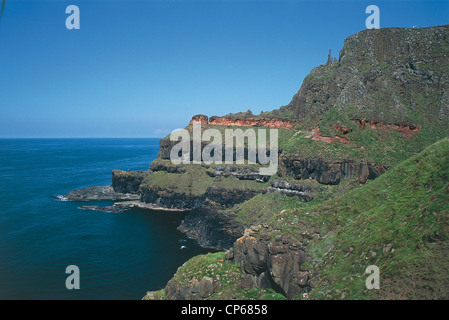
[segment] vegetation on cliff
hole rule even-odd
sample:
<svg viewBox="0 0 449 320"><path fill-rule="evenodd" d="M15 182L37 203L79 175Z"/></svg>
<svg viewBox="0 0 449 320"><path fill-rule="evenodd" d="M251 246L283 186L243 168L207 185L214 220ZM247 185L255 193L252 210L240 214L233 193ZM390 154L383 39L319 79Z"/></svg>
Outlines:
<svg viewBox="0 0 449 320"><path fill-rule="evenodd" d="M241 281L241 273L239 265L225 259L224 251L197 256L191 259L178 269L174 277L171 279L166 288L156 292L148 292L143 299L148 300L171 299L201 299L206 298L209 300L229 300L233 299L246 300L284 300L285 297L271 289L260 289L248 287Z"/></svg>
<svg viewBox="0 0 449 320"><path fill-rule="evenodd" d="M309 203L300 203L296 199L278 194L260 195L234 208L241 219L249 219L253 222L263 221L265 227L252 228L247 239L268 244L267 248L279 238L288 239L288 243L295 243L306 246L307 262L301 264L299 272L312 272L315 276L312 290L308 289L292 298L331 299L417 299L448 298L449 278L446 268L449 258L449 139L444 139L427 148L419 154L405 161L375 180L361 187L347 186L351 190L344 194L328 193L327 200L317 199ZM281 298L270 289L254 287L250 280L245 280L245 272L239 264L225 259L225 254L221 252L213 255L199 256L189 261L179 269L170 284L170 289L178 294L197 280L208 276L215 287L207 298L239 299L258 298ZM365 270L370 264L380 267L381 290L368 290L365 285L366 277Z"/></svg>
<svg viewBox="0 0 449 320"><path fill-rule="evenodd" d="M205 121L203 128L214 128L222 132L235 126L258 127L261 123L268 129L278 123L280 155L278 173L265 179L254 174L254 169L247 165L232 169L214 166L173 166L166 163L172 142L167 138L161 140L160 158L151 165L154 170L141 185L141 190L148 190L159 196L149 200L182 196L193 197L192 204L214 206L214 212L193 217L185 230L192 228L212 239L214 233L222 235L234 230L226 243L234 243L227 252L196 257L182 266L164 290L146 296L152 298L203 299L214 298L240 299L259 298L279 298L279 294L290 299L357 299L448 298L449 278L446 268L448 263L449 165L449 56L449 25L428 28L364 30L347 38L338 60L312 69L289 104L276 110L254 115L250 112L226 115L222 125L208 123L204 115L195 116ZM381 290L367 290L365 268L374 264L380 268ZM199 294L197 286L202 282L209 294ZM282 119L292 124L286 127Z"/></svg>
<svg viewBox="0 0 449 320"><path fill-rule="evenodd" d="M322 235L323 239L314 238L308 245L308 249L310 261L319 272L319 280L310 296L314 298L343 298L356 299L377 298L394 299L407 298L411 299L448 298L449 275L445 269L448 263L449 207L449 139L444 139L427 148L419 154L405 161L375 180L342 196L327 201L284 210L281 216L272 217L267 223L273 228L281 230L283 235L293 239L297 238L304 230L296 221L301 221L310 231ZM378 265L381 273L381 290L367 290L365 286L365 268L370 265Z"/></svg>

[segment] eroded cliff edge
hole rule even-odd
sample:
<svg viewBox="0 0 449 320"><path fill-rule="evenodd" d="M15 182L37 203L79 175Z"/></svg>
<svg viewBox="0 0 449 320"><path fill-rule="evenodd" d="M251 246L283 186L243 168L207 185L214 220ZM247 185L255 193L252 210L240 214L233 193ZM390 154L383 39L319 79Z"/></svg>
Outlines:
<svg viewBox="0 0 449 320"><path fill-rule="evenodd" d="M256 288L265 294L272 290L288 298L338 298L355 297L376 298L376 294L362 287L363 261L398 264L410 273L413 268L404 266L404 262L411 257L397 253L399 244L409 249L416 245L426 247L446 239L442 232L447 221L439 220L439 231L429 230L430 225L421 220L426 214L407 197L412 209L398 208L398 203L387 205L382 203L391 197L380 194L385 190L399 195L406 186L399 183L410 179L401 170L409 165L401 163L449 134L448 116L449 36L448 25L429 28L365 30L347 38L338 60L331 61L312 70L288 106L254 116L250 111L219 117L215 116L197 115L191 119L200 122L204 128L278 128L280 152L278 173L268 180L262 192L248 200L218 211L233 216L235 221L241 224L240 235L229 250L211 265L233 269L235 264L240 270L238 279L232 278L226 281L233 283L230 298L246 298L245 294ZM193 299L218 298L229 294L216 279L221 276L204 269L204 278L188 278L190 264L185 264L160 293L166 299ZM388 220L419 217L414 225L400 230L395 224L378 224L374 221L359 223L365 227L359 230L350 222L371 215L375 221L377 214ZM166 159L173 144L169 139L161 140L159 158ZM433 291L419 290L416 296L424 297L441 296L445 292L438 289ZM405 287L403 280L392 268L386 266L388 276L384 279L396 279ZM378 183L376 178L397 166L401 169ZM410 230L420 230L416 239L406 242L403 237ZM444 167L430 169L429 174L439 178L444 177ZM207 283L211 290L206 294L198 294L198 283ZM386 296L398 297L402 295L389 284ZM434 205L435 214L441 215L448 207ZM430 248L438 257L445 250L443 246ZM381 236L380 232L401 234L399 238ZM349 243L355 239L360 239L361 248ZM371 237L365 233L366 229L376 230ZM440 194L442 203L447 203L447 195ZM411 194L419 193L419 188L411 187ZM342 229L345 223L354 235ZM191 262L200 264L203 258L199 257ZM427 157L423 155L418 162L426 162ZM433 262L434 267L440 268L441 264ZM343 281L347 290L339 286ZM441 187L447 189L447 181ZM417 250L418 257L424 251ZM426 262L429 257L420 256ZM443 287L448 286L445 278Z"/></svg>

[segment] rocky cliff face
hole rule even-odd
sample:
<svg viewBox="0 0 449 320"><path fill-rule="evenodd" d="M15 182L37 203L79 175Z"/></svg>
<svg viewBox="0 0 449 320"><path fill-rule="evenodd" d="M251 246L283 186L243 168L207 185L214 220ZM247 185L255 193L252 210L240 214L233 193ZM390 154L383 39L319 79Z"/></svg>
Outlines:
<svg viewBox="0 0 449 320"><path fill-rule="evenodd" d="M147 175L151 173L151 171L128 171L128 172L120 170L113 170L112 175L112 186L115 192L122 193L130 193L135 194L139 193L139 189L140 185Z"/></svg>
<svg viewBox="0 0 449 320"><path fill-rule="evenodd" d="M285 129L280 137L279 165L276 177L260 177L250 167L236 169L218 166L199 166L194 170L184 166L167 165L172 146L176 143L166 138L160 141L159 159L150 166L154 172L140 188L142 200L169 207L208 208L213 210L200 210L187 216L179 229L195 236L203 246L227 249L226 258L241 266L241 280L239 286L246 288L271 288L291 299L309 293L316 286L317 270L310 259L311 251L320 251L318 262L334 247L335 239L317 231L331 219L338 219L340 213L331 205L315 206L316 210L329 211L329 215L316 223L316 229L310 228L310 222L317 217L309 217L308 206L302 208L301 203L311 201L322 189L344 187L343 180L355 179L360 185L383 174L389 167L390 154L417 152L449 131L449 25L419 29L395 29L365 30L347 38L338 60L329 58L327 63L312 70L287 106L255 116L250 112L222 117L195 115L189 125L196 121L209 126L263 127ZM180 299L206 298L215 290L210 279L204 278L181 288L176 281L170 281L166 288L168 297ZM294 201L285 200L279 207L279 213L263 215L271 209L263 202L258 206L250 201L270 192L296 197ZM252 223L225 210L218 214L214 207L224 209L234 207L239 215L245 203L262 211L257 216L259 225L245 230ZM341 210L355 210L350 204ZM264 218L273 225L261 223ZM399 156L391 161L399 164ZM311 180L312 185L307 185L304 180ZM201 280L203 288L201 294L199 289ZM131 185L124 190L134 190ZM311 250L309 241L315 244ZM242 188L248 181L252 184Z"/></svg>
<svg viewBox="0 0 449 320"><path fill-rule="evenodd" d="M268 237L257 238L251 235L252 231L261 228L261 226L248 230L246 234L235 242L233 248L227 252L227 258L241 265L241 269L247 283L251 286L258 288L272 288L281 293L290 299L302 294L309 292L314 286L313 279L313 271L303 267L306 261L306 248L303 243L296 242L292 242L286 237L278 237L273 241Z"/></svg>
<svg viewBox="0 0 449 320"><path fill-rule="evenodd" d="M236 204L241 203L253 197L263 191L254 189L228 188L218 186L214 184L209 185L203 194L195 194L188 191L184 192L173 190L168 190L166 187L154 184L143 185L140 190L141 194L140 200L146 203L156 204L161 207L183 209L200 209L209 206L224 208L229 208Z"/></svg>
<svg viewBox="0 0 449 320"><path fill-rule="evenodd" d="M235 215L223 213L218 214L217 212L244 202L263 192L267 192L267 181L256 173L254 167L215 165L199 165L187 164L175 165L168 160L158 159L151 164L152 171L141 184L139 188L140 200L145 203L149 203L165 208L189 210L178 229L195 238L204 247L223 250L230 248L235 240L241 235L244 225L235 221Z"/></svg>
<svg viewBox="0 0 449 320"><path fill-rule="evenodd" d="M196 121L202 124L218 125L223 126L232 126L255 127L280 128L287 129L291 129L295 127L297 123L289 120L275 117L248 116L225 116L221 117L217 116L208 117L202 114L193 116L191 122L190 120L189 125L191 125Z"/></svg>
<svg viewBox="0 0 449 320"><path fill-rule="evenodd" d="M204 209L191 211L183 220L178 228L180 231L196 239L201 246L205 248L210 248L216 250L226 250L232 247L234 243L241 235L244 229L244 225L236 221L234 216L225 212L220 214L215 211Z"/></svg>
<svg viewBox="0 0 449 320"><path fill-rule="evenodd" d="M348 159L339 161L319 158L299 158L295 155L287 155L285 156L281 156L278 169L278 174L280 177L289 176L297 180L306 179L314 179L320 183L334 185L339 184L341 180L355 178L359 183L363 184L369 179L375 179L389 168L385 166L372 163L360 162Z"/></svg>
<svg viewBox="0 0 449 320"><path fill-rule="evenodd" d="M320 115L334 108L347 113L351 119L370 119L396 125L402 122L420 122L418 126L430 120L447 120L449 116L449 94L448 90L449 78L449 26L445 26L416 29L408 29L398 28L365 30L351 36L346 39L338 61L314 68L305 79L301 87L288 105L272 113L277 116L290 115L299 120Z"/></svg>

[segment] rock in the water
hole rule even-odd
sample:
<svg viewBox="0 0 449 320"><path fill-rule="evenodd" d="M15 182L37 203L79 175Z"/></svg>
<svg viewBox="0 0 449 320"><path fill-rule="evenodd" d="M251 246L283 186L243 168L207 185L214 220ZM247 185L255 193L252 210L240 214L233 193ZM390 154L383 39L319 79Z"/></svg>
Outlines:
<svg viewBox="0 0 449 320"><path fill-rule="evenodd" d="M122 209L115 206L107 206L103 207L99 206L81 206L80 209L86 210L90 210L108 212L117 212L117 213L126 211L126 209Z"/></svg>
<svg viewBox="0 0 449 320"><path fill-rule="evenodd" d="M125 193L115 192L111 185L106 186L94 186L77 190L73 190L69 193L63 196L63 197L73 201L87 201L110 200L137 200L141 197L137 194Z"/></svg>

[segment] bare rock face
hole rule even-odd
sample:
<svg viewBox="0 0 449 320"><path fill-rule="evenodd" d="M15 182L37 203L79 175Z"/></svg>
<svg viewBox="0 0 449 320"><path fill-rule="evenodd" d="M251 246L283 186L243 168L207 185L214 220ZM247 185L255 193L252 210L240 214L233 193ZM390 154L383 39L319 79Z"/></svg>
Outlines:
<svg viewBox="0 0 449 320"><path fill-rule="evenodd" d="M209 210L193 210L184 217L178 229L182 232L196 239L201 246L207 248L212 248L218 250L225 250L232 247L236 239L240 237L244 229L241 223L237 222L234 216L229 214L218 214Z"/></svg>
<svg viewBox="0 0 449 320"><path fill-rule="evenodd" d="M273 113L281 117L288 114L293 114L293 121L321 115L333 108L347 113L350 118L366 119L391 124L399 124L403 122L413 122L417 113L421 114L423 123L428 123L436 119L448 121L447 107L448 103L449 73L447 66L449 62L449 25L417 29L393 28L364 30L346 38L338 61L321 65L313 69L303 82L301 87L289 104Z"/></svg>
<svg viewBox="0 0 449 320"><path fill-rule="evenodd" d="M342 179L349 179L355 177L359 182L363 184L369 179L374 179L384 172L388 169L386 166L373 163L357 162L353 160L336 160L317 158L300 158L294 155L285 155L280 158L278 170L279 177L288 176L298 180L305 179L313 179L322 184L333 185L339 184Z"/></svg>
<svg viewBox="0 0 449 320"><path fill-rule="evenodd" d="M213 279L209 278L211 277L204 276L198 284L198 293L201 298L206 298L213 294L214 290Z"/></svg>
<svg viewBox="0 0 449 320"><path fill-rule="evenodd" d="M296 123L287 119L278 118L274 117L249 116L236 116L230 115L221 117L217 116L211 116L210 118L201 114L199 114L192 117L192 119L189 123L190 126L195 122L202 124L219 125L228 126L251 127L261 127L278 128L291 129L295 127Z"/></svg>
<svg viewBox="0 0 449 320"><path fill-rule="evenodd" d="M112 186L115 192L122 193L130 193L137 194L141 183L144 179L151 171L131 171L113 170L112 175Z"/></svg>
<svg viewBox="0 0 449 320"><path fill-rule="evenodd" d="M202 114L198 114L198 115L193 116L191 121L190 121L189 125L191 125L195 122L202 124L208 124L208 116Z"/></svg>
<svg viewBox="0 0 449 320"><path fill-rule="evenodd" d="M112 185L104 186L94 186L77 190L73 190L69 193L63 196L69 200L76 201L115 200L119 201L126 200L140 200L139 189L141 183L150 172L151 171L131 171L113 170L112 175Z"/></svg>
<svg viewBox="0 0 449 320"><path fill-rule="evenodd" d="M273 241L261 239L257 239L250 235L246 234L235 242L233 248L228 251L227 257L232 257L233 261L240 264L242 272L247 281L251 281L253 287L260 288L271 288L291 299L303 293L309 292L311 289L310 285L313 272L309 270L303 270L301 266L306 262L305 249L303 245L296 243L290 243L288 239L284 238Z"/></svg>
<svg viewBox="0 0 449 320"><path fill-rule="evenodd" d="M141 197L137 194L131 193L125 193L115 192L112 186L110 185L108 186L94 186L77 190L73 190L69 193L63 196L63 197L73 201L89 201L112 200L137 200Z"/></svg>
<svg viewBox="0 0 449 320"><path fill-rule="evenodd" d="M299 198L304 202L308 202L314 199L315 195L316 194L322 191L322 188L299 182L290 182L285 180L281 180L276 178L270 182L270 186L267 189L270 191L277 191L288 196L295 196Z"/></svg>
<svg viewBox="0 0 449 320"><path fill-rule="evenodd" d="M165 299L170 300L202 300L206 299L212 295L216 289L216 285L213 279L209 277L205 276L200 280L196 278L191 280L189 284L182 284L174 279L170 280L167 284L165 288Z"/></svg>

